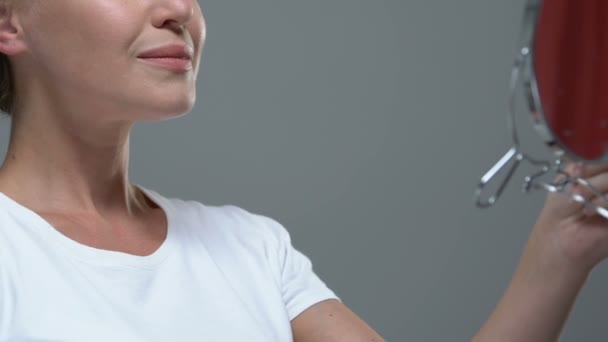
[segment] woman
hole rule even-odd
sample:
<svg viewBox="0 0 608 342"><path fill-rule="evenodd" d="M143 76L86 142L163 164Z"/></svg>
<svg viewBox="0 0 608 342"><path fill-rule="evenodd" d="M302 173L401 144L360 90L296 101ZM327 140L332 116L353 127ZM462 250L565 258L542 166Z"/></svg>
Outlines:
<svg viewBox="0 0 608 342"><path fill-rule="evenodd" d="M166 198L154 191L128 182L129 131L135 121L167 120L189 112L195 101L195 83L206 32L204 18L196 0L52 0L0 0L0 52L5 56L1 109L11 115L11 134L7 156L0 170L0 341L287 341L293 338L300 341L365 338L378 341L382 338L346 307L313 272L309 260L291 246L287 231L277 222L233 206L213 207L194 202ZM164 52L151 53L156 48L169 46Z"/></svg>
<svg viewBox="0 0 608 342"><path fill-rule="evenodd" d="M8 154L0 170L0 340L21 341L311 341L382 341L382 337L357 316L314 274L309 258L292 247L288 232L277 221L233 206L211 207L197 202L164 197L155 191L128 182L129 133L134 121L168 120L190 112L195 100L195 84L206 33L203 14L196 0L156 0L136 1L114 0L0 0L0 47L4 69L0 108L12 116ZM574 297L591 268L608 254L608 234L597 217L585 216L578 205L557 197L549 197L509 291L495 312L475 339L479 341L548 341L556 338ZM596 184L607 188L603 168L586 170Z"/></svg>

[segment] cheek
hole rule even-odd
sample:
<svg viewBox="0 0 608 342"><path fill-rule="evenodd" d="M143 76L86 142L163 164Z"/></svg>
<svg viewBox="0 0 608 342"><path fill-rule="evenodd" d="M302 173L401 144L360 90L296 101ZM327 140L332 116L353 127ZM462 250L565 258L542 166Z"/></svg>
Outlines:
<svg viewBox="0 0 608 342"><path fill-rule="evenodd" d="M39 15L37 32L31 36L32 51L36 56L40 64L51 73L55 70L67 77L89 78L94 76L98 78L103 76L108 71L108 63L122 63L129 56L131 37L136 34L134 27L134 18L130 18L126 15L127 11L122 7L117 6L103 5L103 1L83 1L90 4L86 6L76 6L60 13L47 12L43 15ZM59 21L55 18L64 18Z"/></svg>
<svg viewBox="0 0 608 342"><path fill-rule="evenodd" d="M49 3L57 1L57 5L42 5L35 13L30 21L30 27L39 32L40 40L45 39L53 46L60 44L57 48L67 49L69 51L80 48L89 49L95 46L99 49L114 48L115 45L128 39L137 32L134 32L138 19L135 13L141 13L141 11L121 0L89 0L85 1L79 0L55 0L47 2Z"/></svg>

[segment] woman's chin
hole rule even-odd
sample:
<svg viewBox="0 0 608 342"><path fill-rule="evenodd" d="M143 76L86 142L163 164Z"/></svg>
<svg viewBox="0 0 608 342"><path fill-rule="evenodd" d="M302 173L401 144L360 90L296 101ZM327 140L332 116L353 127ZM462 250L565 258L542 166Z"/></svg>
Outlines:
<svg viewBox="0 0 608 342"><path fill-rule="evenodd" d="M148 102L146 106L150 109L146 111L148 117L144 120L150 120L154 121L158 120L162 121L171 119L183 116L192 111L194 107L195 103L195 95L194 97L175 99L177 98L168 99L161 104L158 100L156 103L152 103ZM154 108L150 108L152 104Z"/></svg>

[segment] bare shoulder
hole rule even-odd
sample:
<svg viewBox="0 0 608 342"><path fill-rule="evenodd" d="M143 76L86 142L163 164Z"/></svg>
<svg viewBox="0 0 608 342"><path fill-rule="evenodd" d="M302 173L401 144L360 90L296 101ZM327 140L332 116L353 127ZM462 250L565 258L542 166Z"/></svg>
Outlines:
<svg viewBox="0 0 608 342"><path fill-rule="evenodd" d="M318 303L310 307L294 318L291 322L294 340L294 342L380 342L385 340L364 321L344 304L338 300L334 299L330 299Z"/></svg>

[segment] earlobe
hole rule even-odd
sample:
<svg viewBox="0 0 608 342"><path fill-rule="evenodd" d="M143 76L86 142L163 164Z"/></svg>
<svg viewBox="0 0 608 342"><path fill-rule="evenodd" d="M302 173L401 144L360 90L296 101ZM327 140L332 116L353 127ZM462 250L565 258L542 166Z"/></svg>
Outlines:
<svg viewBox="0 0 608 342"><path fill-rule="evenodd" d="M24 50L25 46L22 39L22 30L20 29L18 20L11 8L7 5L5 1L0 0L0 53L7 55L14 55Z"/></svg>

